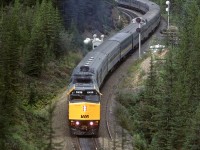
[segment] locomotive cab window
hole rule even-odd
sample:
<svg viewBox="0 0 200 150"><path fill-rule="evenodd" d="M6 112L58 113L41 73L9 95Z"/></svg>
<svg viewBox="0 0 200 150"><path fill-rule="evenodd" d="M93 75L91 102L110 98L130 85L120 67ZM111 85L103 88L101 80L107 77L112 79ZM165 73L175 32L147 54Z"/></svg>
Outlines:
<svg viewBox="0 0 200 150"><path fill-rule="evenodd" d="M100 100L100 96L98 92L94 90L81 90L83 91L79 90L74 90L70 95L70 101L73 102L79 102L77 101L82 102L82 101L89 102L99 102Z"/></svg>
<svg viewBox="0 0 200 150"><path fill-rule="evenodd" d="M73 81L73 83L84 83L82 84L87 83L93 83L92 79L90 78L75 78Z"/></svg>

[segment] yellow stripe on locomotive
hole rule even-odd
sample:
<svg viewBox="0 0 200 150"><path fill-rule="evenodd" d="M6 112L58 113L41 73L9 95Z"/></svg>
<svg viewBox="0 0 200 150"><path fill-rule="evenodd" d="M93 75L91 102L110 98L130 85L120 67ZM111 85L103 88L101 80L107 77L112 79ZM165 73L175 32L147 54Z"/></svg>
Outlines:
<svg viewBox="0 0 200 150"><path fill-rule="evenodd" d="M69 120L100 120L100 103L94 103L83 102L79 103L69 103Z"/></svg>

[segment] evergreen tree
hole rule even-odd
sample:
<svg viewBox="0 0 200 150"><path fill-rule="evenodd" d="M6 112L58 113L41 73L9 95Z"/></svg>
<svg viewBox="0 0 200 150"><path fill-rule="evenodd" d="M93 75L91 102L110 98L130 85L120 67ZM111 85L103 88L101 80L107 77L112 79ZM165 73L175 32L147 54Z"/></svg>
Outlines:
<svg viewBox="0 0 200 150"><path fill-rule="evenodd" d="M45 34L43 33L43 29L40 23L41 20L39 20L37 24L34 26L32 30L30 44L28 57L26 61L25 71L28 75L33 76L39 77L41 74L42 70L44 67L45 53L45 49L47 46L45 42Z"/></svg>
<svg viewBox="0 0 200 150"><path fill-rule="evenodd" d="M157 103L158 81L157 77L156 72L155 64L152 55L151 56L150 67L150 71L149 71L147 80L145 85L144 97L143 104L140 114L139 112L141 122L140 126L143 131L145 139L149 142L147 143L150 144L152 140L152 135L155 131L156 129L155 124L156 120L156 115L158 112Z"/></svg>
<svg viewBox="0 0 200 150"><path fill-rule="evenodd" d="M191 39L193 39L194 34L193 25L195 24L196 20L196 16L198 16L199 9L195 1L196 0L191 0L193 1L189 1L183 5L183 9L181 15L180 25L181 36L180 51L178 51L176 56L179 62L178 62L182 68L180 68L180 71L185 71L185 70L187 67L188 63L187 63L190 56L192 50L191 47ZM188 38L189 37L191 38Z"/></svg>
<svg viewBox="0 0 200 150"><path fill-rule="evenodd" d="M200 97L200 62L200 53L199 49L200 49L199 41L197 40L191 40L191 50L192 50L190 55L191 55L188 62L188 78L189 82L187 83L188 85L188 89L187 89L189 94L188 97L188 101L190 105L191 110L192 108L191 112L194 112L199 103ZM200 12L198 16L196 19L197 21L195 22L194 29L194 36L193 34L194 39L199 39L200 37Z"/></svg>
<svg viewBox="0 0 200 150"><path fill-rule="evenodd" d="M190 37L192 38L188 38L190 41L190 56L188 59L187 66L185 74L185 79L186 81L184 83L185 94L184 100L187 105L186 105L185 109L187 112L187 118L189 118L192 116L193 116L198 113L199 106L198 108L200 97L199 91L200 93L200 70L199 72L200 63L199 58L200 56L199 47L200 49L198 40L192 40L194 39L198 39L200 36L200 30L199 26L200 24L200 20L199 13L200 14L199 10L200 10L199 8L197 8L198 5L196 5L196 11L193 6L198 3L194 3L190 8L192 12L198 13L198 15L196 17L192 17L195 19L193 26L193 32L192 30ZM191 143L195 143L194 139L196 138L194 133L193 135L193 131L190 128L193 123L190 118L185 122L187 123L185 128L186 134L186 139L191 145ZM193 148L190 149L199 149L192 146ZM198 141L196 144L198 145ZM196 133L198 132L197 130ZM189 133L192 132L191 134Z"/></svg>
<svg viewBox="0 0 200 150"><path fill-rule="evenodd" d="M187 135L186 141L184 145L184 149L187 150L199 150L200 146L200 135L199 137L200 131L200 105L199 105L196 110L195 114L192 118L192 123L189 128Z"/></svg>
<svg viewBox="0 0 200 150"><path fill-rule="evenodd" d="M53 52L56 58L62 57L63 56L67 54L67 49L62 49L63 45L64 44L65 44L65 45L70 43L66 43L61 44L62 39L62 35L60 35L64 32L63 23L61 20L59 11L60 10L56 9L54 15L54 25L55 31L54 35L55 33L54 47Z"/></svg>
<svg viewBox="0 0 200 150"><path fill-rule="evenodd" d="M29 46L29 52L26 61L25 67L25 71L28 75L40 77L42 69L44 69L49 61L53 59L55 55L57 57L61 55L59 50L59 34L62 29L61 20L60 22L59 14L57 10L53 8L52 2L50 1L43 0L41 4L42 5L37 4L36 11L33 23L33 27L31 32L31 36Z"/></svg>
<svg viewBox="0 0 200 150"><path fill-rule="evenodd" d="M18 84L19 72L19 50L20 36L18 26L19 17L18 19L19 4L17 0L13 10L9 10L9 13L3 15L1 22L1 30L0 28L1 35L0 40L1 44L1 51L0 70L2 74L0 76L0 89L1 87L0 96L0 119L1 123L0 128L0 143L1 149L8 149L10 148L6 145L9 145L12 140L12 136L14 127L16 123L15 122L16 117L17 117L16 113L18 109L19 103L18 90L19 82ZM15 147L10 147L11 150ZM11 145L14 146L16 145Z"/></svg>
<svg viewBox="0 0 200 150"><path fill-rule="evenodd" d="M161 74L162 80L159 81L162 82L161 85L158 90L159 91L158 95L159 99L158 102L158 106L157 106L159 109L157 116L156 115L157 120L156 124L157 130L153 138L154 140L152 144L156 144L153 146L158 146L153 148L157 149L161 149L172 150L174 145L173 146L173 141L172 139L173 135L172 131L173 127L173 121L174 113L176 112L175 103L173 98L174 90L175 76L175 72L174 67L172 61L173 60L172 57L171 51L170 51L164 67L163 73Z"/></svg>
<svg viewBox="0 0 200 150"><path fill-rule="evenodd" d="M199 48L199 43L193 40L199 37L199 23L197 16L199 16L199 8L195 0L192 0L192 1L185 3L183 8L184 8L182 15L183 15L183 19L184 23L182 21L181 26L181 39L180 48L176 50L176 48L174 54L175 58L175 62L177 71L177 79L175 91L175 99L177 102L178 110L176 113L176 125L177 123L176 137L180 142L179 144L183 143L184 137L185 137L185 133L189 128L191 122L188 118L192 116L196 109L196 106L198 106L199 96L197 95L199 95L197 91L199 91L199 70L198 72L199 64L199 59L197 59L197 56L199 56L199 52L198 46Z"/></svg>
<svg viewBox="0 0 200 150"><path fill-rule="evenodd" d="M129 111L125 111L131 116L129 120L133 120L133 124L132 127L130 121L126 121L128 125L124 125L128 130L133 129L134 135L134 149L145 149L149 148L156 149L155 145L150 147L149 146L152 142L155 143L154 136L158 129L157 128L157 116L159 112L158 103L159 105L158 101L161 99L158 97L160 82L159 84L156 67L154 61L151 56L150 69L150 71L149 71L147 80L145 84L145 89L139 93L138 94L137 96L130 94L130 96L127 92L126 94L119 97L118 98L119 102Z"/></svg>
<svg viewBox="0 0 200 150"><path fill-rule="evenodd" d="M0 62L0 123L1 121L0 126L0 149L4 149L5 147L4 142L5 136L5 132L4 127L5 129L5 124L3 123L6 119L4 115L5 112L4 111L3 100L4 102L4 90L5 92L4 83L4 78L5 74L4 69L4 63L3 59L5 59L4 52L3 48L2 41L4 37L3 33L3 29L4 19L3 20L4 15L5 14L1 13L0 28L0 51L1 49L0 54L1 57ZM3 12L2 9L1 12Z"/></svg>

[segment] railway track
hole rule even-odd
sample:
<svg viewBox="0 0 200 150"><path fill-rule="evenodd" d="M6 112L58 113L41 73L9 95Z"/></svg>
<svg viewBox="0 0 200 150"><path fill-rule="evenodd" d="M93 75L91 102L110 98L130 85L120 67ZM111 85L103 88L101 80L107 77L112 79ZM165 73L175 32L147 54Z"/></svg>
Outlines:
<svg viewBox="0 0 200 150"><path fill-rule="evenodd" d="M136 17L140 16L142 14L135 11L119 6L118 5L118 9L129 18L129 22ZM107 100L106 107L106 126L107 132L109 136L110 139L113 140L113 137L111 132L109 120L111 119L109 119L110 117L109 118L110 113L110 109L108 108L111 108L111 101ZM108 93L110 93L108 97L109 97L111 100L114 92L114 90L112 87L112 90Z"/></svg>
<svg viewBox="0 0 200 150"><path fill-rule="evenodd" d="M109 100L107 100L106 109L106 128L110 139L113 140L113 139L110 128L109 123L109 118L110 111L109 107L110 109L109 105L110 107ZM112 94L110 93L109 97L111 98Z"/></svg>
<svg viewBox="0 0 200 150"><path fill-rule="evenodd" d="M97 150L102 149L102 146L99 141L99 138L90 137L76 136L74 137L72 137L73 145L74 150ZM108 96L105 97L110 97L105 99L107 100L103 102L105 102L103 105L104 108L103 108L101 116L105 116L105 118L102 118L103 122L102 124L104 127L99 131L104 131L103 135L100 134L101 137L106 137L111 141L113 141L113 138L111 130L111 126L109 120L110 122L110 112L111 104L110 98L111 98L114 91L112 88L112 91L110 91ZM130 22L133 18L137 17L137 15L135 15L133 10L128 11L127 9L123 9L122 7L118 7L122 13L124 13L129 19ZM107 136L104 135L107 134Z"/></svg>
<svg viewBox="0 0 200 150"><path fill-rule="evenodd" d="M77 136L73 138L73 143L74 147L73 145L74 150L100 150L100 146L99 146L97 138L91 137L86 137L88 138L82 137Z"/></svg>
<svg viewBox="0 0 200 150"><path fill-rule="evenodd" d="M118 6L118 8L117 6L118 10L122 12L122 13L128 17L129 23L133 18L138 17L138 15L132 12L134 11L132 10Z"/></svg>
<svg viewBox="0 0 200 150"><path fill-rule="evenodd" d="M115 124L115 121L114 123L110 121L110 116L112 104L111 100L114 94L115 89L112 87L117 86L117 85L119 77L123 76L123 71L124 73L127 69L127 64L131 64L127 61L131 61L130 60L126 60L120 67L119 65L119 69L113 73L112 77L111 82L106 84L103 91L104 97L103 95L102 103L101 103L104 110L101 110L105 113L101 114L102 118L100 127L103 126L103 127L100 131L100 136L100 138L95 138L89 137L71 137L70 135L64 126L66 126L66 123L64 123L60 122L60 126L63 130L59 134L60 137L64 137L63 144L64 149L84 150L96 150L104 148L104 145L106 141L108 139L112 141L115 136L113 133L113 124ZM125 15L127 15L130 20L129 20L130 22L133 17L134 19L134 15L130 14L131 12L127 10L120 10L123 11ZM106 140L104 141L103 139L103 145L100 139L101 138L105 138ZM63 111L60 113L58 112L59 116L62 114L64 114ZM65 116L64 115L63 119L57 119L59 120L63 120L67 117ZM140 16L137 12L135 16ZM104 149L112 149L109 147L107 148ZM134 57L135 58L132 54L131 59ZM65 107L62 107L64 111L67 111L63 108ZM137 54L133 54L136 55L137 57ZM67 137L65 136L68 135ZM111 136L114 135L113 137Z"/></svg>
<svg viewBox="0 0 200 150"><path fill-rule="evenodd" d="M101 104L102 104L101 111L101 118L100 133L100 137L98 140L100 144L101 149L112 149L113 145L114 142L115 144L116 137L115 129L112 127L115 126L115 123L113 124L112 112L114 95L115 91L115 87L117 87L117 85L110 84L110 83L106 81L105 84L102 89L101 88L103 94ZM128 20L130 21L134 18L141 15L137 13L137 15L135 15L135 11L131 10L129 11L126 9L120 9L121 12L128 16L126 17L131 19ZM115 73L112 73L108 78L114 74L117 72L114 70L113 70ZM115 80L114 83L117 83ZM110 80L109 78L108 80Z"/></svg>

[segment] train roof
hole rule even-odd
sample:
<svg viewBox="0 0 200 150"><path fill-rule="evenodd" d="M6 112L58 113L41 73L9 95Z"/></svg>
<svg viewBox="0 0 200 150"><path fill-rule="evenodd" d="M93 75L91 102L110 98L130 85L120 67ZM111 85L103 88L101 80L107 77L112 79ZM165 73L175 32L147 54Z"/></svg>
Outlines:
<svg viewBox="0 0 200 150"><path fill-rule="evenodd" d="M148 13L149 12L156 9L156 10L160 10L160 6L155 3L156 2L149 1L145 3L149 4L148 5L149 9Z"/></svg>
<svg viewBox="0 0 200 150"><path fill-rule="evenodd" d="M116 33L116 34L107 40L112 41L114 41L121 42L125 40L126 39L132 35L130 33L118 32L120 33Z"/></svg>
<svg viewBox="0 0 200 150"><path fill-rule="evenodd" d="M121 30L119 31L125 33L130 33L130 31L135 30L139 27L138 26L137 24L130 23L130 24Z"/></svg>
<svg viewBox="0 0 200 150"><path fill-rule="evenodd" d="M120 44L118 41L115 41L107 40L105 41L100 45L94 49L95 53L96 51L99 52L106 54L106 55L112 51L113 49L118 48L119 48Z"/></svg>
<svg viewBox="0 0 200 150"><path fill-rule="evenodd" d="M89 67L89 71L87 72L94 74L96 73L97 69L106 58L105 56L106 54L96 51L92 51L88 53L81 61L75 69L74 68L73 74L77 73L81 73L82 75L81 68L83 66Z"/></svg>
<svg viewBox="0 0 200 150"><path fill-rule="evenodd" d="M108 39L108 40L104 42L100 45L90 52L85 56L74 70L73 72L74 76L76 74L84 74L81 71L81 67L84 66L86 66L90 68L88 72L89 72L89 74L93 73L94 75L101 64L102 63L106 60L106 56L115 48L119 48L121 42L125 40L126 39L132 35L129 33L118 33L116 34Z"/></svg>

